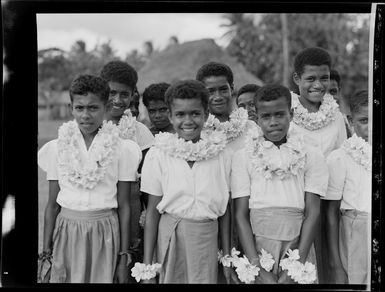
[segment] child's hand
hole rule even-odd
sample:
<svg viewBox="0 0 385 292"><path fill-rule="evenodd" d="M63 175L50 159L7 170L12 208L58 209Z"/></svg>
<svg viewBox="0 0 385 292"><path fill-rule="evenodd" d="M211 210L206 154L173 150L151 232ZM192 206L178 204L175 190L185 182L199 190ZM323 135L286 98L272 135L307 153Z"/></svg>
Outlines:
<svg viewBox="0 0 385 292"><path fill-rule="evenodd" d="M120 257L119 260L115 274L115 282L120 283L128 283L129 272L129 265L131 262L132 261L131 256L132 255L128 254Z"/></svg>
<svg viewBox="0 0 385 292"><path fill-rule="evenodd" d="M280 276L278 280L278 284L296 284L296 283L289 275L288 277L287 270L283 271L280 275Z"/></svg>
<svg viewBox="0 0 385 292"><path fill-rule="evenodd" d="M140 283L147 284L156 284L156 277L146 280L141 280Z"/></svg>
<svg viewBox="0 0 385 292"><path fill-rule="evenodd" d="M261 269L260 272L260 276L257 276L256 279L256 284L276 284L278 283L278 279L276 275L274 273L265 271L266 270Z"/></svg>
<svg viewBox="0 0 385 292"><path fill-rule="evenodd" d="M226 281L227 284L231 284L232 282L236 284L239 284L240 282L235 271L231 267L227 267L223 266L223 271Z"/></svg>

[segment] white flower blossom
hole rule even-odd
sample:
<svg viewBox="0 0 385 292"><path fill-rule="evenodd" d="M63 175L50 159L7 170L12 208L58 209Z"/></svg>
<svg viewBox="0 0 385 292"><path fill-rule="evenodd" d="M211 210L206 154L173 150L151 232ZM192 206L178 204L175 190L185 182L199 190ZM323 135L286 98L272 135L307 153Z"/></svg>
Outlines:
<svg viewBox="0 0 385 292"><path fill-rule="evenodd" d="M262 130L259 128L249 130L246 136L245 143L245 151L250 158L253 166L256 171L263 174L266 179L272 179L274 175L281 179L285 179L292 175L297 175L300 170L304 168L306 160L306 155L304 148L303 136L295 132L295 130L290 128L287 135L287 142L281 145L279 148L269 141L265 140Z"/></svg>
<svg viewBox="0 0 385 292"><path fill-rule="evenodd" d="M60 126L58 133L58 156L59 168L67 180L81 187L88 189L92 189L105 177L106 169L111 162L115 154L116 147L119 136L119 132L116 126L111 122L104 121L102 126L95 137L93 143L90 148L88 157L85 159L81 157L78 140L83 138L76 121L70 121Z"/></svg>
<svg viewBox="0 0 385 292"><path fill-rule="evenodd" d="M157 263L153 264L149 264L147 265L142 263L136 262L134 266L131 270L131 274L135 279L138 283L141 280L146 280L151 279L155 277L157 272L159 272L161 265Z"/></svg>
<svg viewBox="0 0 385 292"><path fill-rule="evenodd" d="M214 115L210 114L204 125L204 129L202 133L207 131L210 133L218 131L225 134L227 138L227 142L231 142L238 137L245 131L248 119L248 115L247 110L242 108L238 108L231 113L229 117L229 121L223 122L221 123Z"/></svg>
<svg viewBox="0 0 385 292"><path fill-rule="evenodd" d="M300 284L310 284L315 282L317 275L315 265L309 262L302 264L299 260L300 258L298 249L294 250L289 249L286 253L288 257L281 260L279 265L283 270L287 270L287 274L296 282Z"/></svg>
<svg viewBox="0 0 385 292"><path fill-rule="evenodd" d="M355 134L353 134L349 139L345 140L342 146L342 149L358 164L363 166L367 171L371 171L372 157L372 149L369 143L368 143L363 139Z"/></svg>
<svg viewBox="0 0 385 292"><path fill-rule="evenodd" d="M261 255L259 255L259 261L262 268L269 272L271 271L274 265L275 261L273 258L273 256L262 248L261 251Z"/></svg>
<svg viewBox="0 0 385 292"><path fill-rule="evenodd" d="M311 131L319 129L324 127L328 125L337 118L335 117L339 111L339 107L332 95L328 94L325 94L322 101L318 111L316 112L310 112L301 104L299 100L299 96L295 93L291 91L292 103L292 107L294 111L293 118L293 122L298 125Z"/></svg>
<svg viewBox="0 0 385 292"><path fill-rule="evenodd" d="M119 134L122 139L128 139L136 142L136 130L135 126L136 118L134 117L129 109L127 109L122 116L117 126L120 132Z"/></svg>
<svg viewBox="0 0 385 292"><path fill-rule="evenodd" d="M254 281L257 275L258 277L260 268L254 265L251 265L249 261L245 255L243 257L239 258L237 262L236 263L236 270L239 280L247 284L248 284Z"/></svg>

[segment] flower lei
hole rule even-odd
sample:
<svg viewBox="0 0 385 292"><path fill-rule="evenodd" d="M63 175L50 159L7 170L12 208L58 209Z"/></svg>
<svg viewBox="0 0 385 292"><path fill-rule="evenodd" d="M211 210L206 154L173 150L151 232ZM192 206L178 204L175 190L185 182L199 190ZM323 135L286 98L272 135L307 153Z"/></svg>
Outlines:
<svg viewBox="0 0 385 292"><path fill-rule="evenodd" d="M243 282L247 284L252 282L256 279L254 278L259 275L260 268L258 266L251 264L247 257L244 254L243 257L239 257L240 252L234 248L231 249L231 255L224 255L222 250L218 251L218 260L223 266L228 267L232 266L236 267L236 271L239 279ZM262 268L269 272L271 271L275 262L272 255L267 252L262 248L259 258L259 262Z"/></svg>
<svg viewBox="0 0 385 292"><path fill-rule="evenodd" d="M185 141L184 139L178 138L177 134L170 133L166 132L162 132L156 135L155 136L154 147L155 147L163 151L167 154L173 157L183 159L187 161L197 161L206 160L216 156L222 151L223 151L226 145L226 137L221 131L217 131L209 134L202 133L201 139L198 142L194 143L191 141Z"/></svg>
<svg viewBox="0 0 385 292"><path fill-rule="evenodd" d="M304 264L298 261L300 258L298 249L293 250L289 249L286 253L288 257L281 260L279 265L283 270L287 270L290 277L295 281L300 284L310 284L316 282L316 269L314 264L307 262Z"/></svg>
<svg viewBox="0 0 385 292"><path fill-rule="evenodd" d="M304 142L302 136L295 133L294 130L290 129L287 135L287 142L281 145L281 150L271 142L265 140L262 130L259 127L256 129L249 130L246 136L245 143L245 151L249 156L251 158L252 164L256 171L262 173L266 179L272 179L273 176L277 176L280 179L284 179L292 175L297 175L299 171L305 166L306 156L304 149ZM277 154L277 151L281 151L282 147L288 150L286 155L282 159L281 155Z"/></svg>
<svg viewBox="0 0 385 292"><path fill-rule="evenodd" d="M372 150L370 144L360 137L359 137L355 134L353 134L349 139L345 140L343 144L342 143L342 148L354 161L360 165L362 165L367 171L371 171L371 166Z"/></svg>
<svg viewBox="0 0 385 292"><path fill-rule="evenodd" d="M90 149L88 158L85 160L82 159L80 153L79 137L82 137L76 121L70 121L60 126L58 133L58 155L59 167L64 176L72 183L87 189L93 189L104 177L108 166L112 161L119 136L119 132L116 126L111 122L104 121L102 127L100 128Z"/></svg>
<svg viewBox="0 0 385 292"><path fill-rule="evenodd" d="M328 125L336 119L336 115L339 111L339 107L332 95L328 94L324 94L323 100L317 112L310 112L301 104L299 100L299 96L295 93L291 91L292 101L292 107L294 111L293 120L294 123L302 127L312 131L322 128Z"/></svg>
<svg viewBox="0 0 385 292"><path fill-rule="evenodd" d="M131 270L131 275L135 278L137 282L140 282L140 280L146 280L154 278L161 268L161 264L157 263L153 264L149 264L147 265L143 263L136 262L134 266Z"/></svg>
<svg viewBox="0 0 385 292"><path fill-rule="evenodd" d="M205 122L204 129L206 130L219 131L223 131L227 137L227 142L231 142L238 137L245 131L248 119L248 115L247 110L242 108L238 108L231 113L228 121L221 123L213 114L209 114L207 121Z"/></svg>
<svg viewBox="0 0 385 292"><path fill-rule="evenodd" d="M123 139L129 139L135 141L136 141L136 137L135 124L136 120L134 116L132 114L130 110L131 109L126 109L119 122L117 126L120 132L120 137Z"/></svg>

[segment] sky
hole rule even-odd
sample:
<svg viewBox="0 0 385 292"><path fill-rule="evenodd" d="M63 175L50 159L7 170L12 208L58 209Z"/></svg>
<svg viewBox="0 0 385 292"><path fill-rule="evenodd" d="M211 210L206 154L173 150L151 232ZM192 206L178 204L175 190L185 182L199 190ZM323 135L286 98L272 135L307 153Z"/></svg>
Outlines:
<svg viewBox="0 0 385 292"><path fill-rule="evenodd" d="M91 50L96 44L105 42L111 39L111 44L119 56L123 57L132 50L135 49L142 52L144 42L151 40L155 49L161 49L166 46L171 36L177 36L180 43L205 38L212 38L221 46L226 46L228 41L223 36L228 29L219 25L228 23L221 13L146 13L123 14L37 14L38 49L45 49L51 47L58 47L64 50L69 50L74 42L80 39L84 40L87 45L87 50Z"/></svg>

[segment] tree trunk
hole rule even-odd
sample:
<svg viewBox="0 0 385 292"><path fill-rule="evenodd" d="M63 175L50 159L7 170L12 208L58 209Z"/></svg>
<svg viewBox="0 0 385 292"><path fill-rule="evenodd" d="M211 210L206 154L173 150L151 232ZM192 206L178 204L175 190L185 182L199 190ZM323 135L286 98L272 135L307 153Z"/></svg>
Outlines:
<svg viewBox="0 0 385 292"><path fill-rule="evenodd" d="M288 35L287 18L287 14L280 14L281 22L282 37L283 57L283 72L282 81L284 86L289 87L289 77L290 79L289 72L289 52Z"/></svg>

